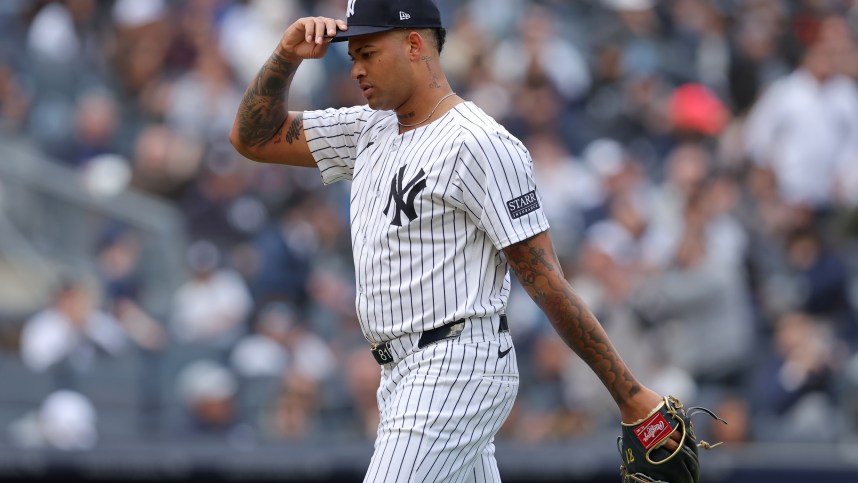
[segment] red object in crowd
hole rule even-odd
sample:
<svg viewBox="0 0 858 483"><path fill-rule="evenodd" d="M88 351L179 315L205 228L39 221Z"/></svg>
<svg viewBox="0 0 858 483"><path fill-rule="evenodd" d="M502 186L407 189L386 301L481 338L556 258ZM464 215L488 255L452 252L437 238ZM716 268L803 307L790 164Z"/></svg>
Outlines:
<svg viewBox="0 0 858 483"><path fill-rule="evenodd" d="M669 104L669 114L672 125L679 130L696 132L708 135L717 135L723 130L727 123L729 114L726 108L716 95L703 85L694 83L688 83L679 87L673 92Z"/></svg>

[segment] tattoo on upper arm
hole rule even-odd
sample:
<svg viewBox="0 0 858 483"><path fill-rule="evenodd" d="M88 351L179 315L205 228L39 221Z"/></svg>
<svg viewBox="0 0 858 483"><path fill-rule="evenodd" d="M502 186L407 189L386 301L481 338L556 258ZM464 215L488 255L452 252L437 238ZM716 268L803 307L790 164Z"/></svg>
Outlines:
<svg viewBox="0 0 858 483"><path fill-rule="evenodd" d="M614 398L619 402L631 397L640 390L640 385L629 371L614 348L601 325L586 305L574 291L564 277L558 260L552 252L548 252L531 238L511 246L504 250L511 267L523 287L546 315L561 337L594 371L598 375Z"/></svg>
<svg viewBox="0 0 858 483"><path fill-rule="evenodd" d="M298 113L290 125L285 134L284 138L287 143L291 144L300 138L301 131L302 125L303 113Z"/></svg>
<svg viewBox="0 0 858 483"><path fill-rule="evenodd" d="M279 138L279 134L288 115L287 101L286 97L289 85L298 66L286 60L275 52L262 67L259 72L245 92L238 110L237 120L239 137L241 142L251 147L258 147L263 146L273 139Z"/></svg>

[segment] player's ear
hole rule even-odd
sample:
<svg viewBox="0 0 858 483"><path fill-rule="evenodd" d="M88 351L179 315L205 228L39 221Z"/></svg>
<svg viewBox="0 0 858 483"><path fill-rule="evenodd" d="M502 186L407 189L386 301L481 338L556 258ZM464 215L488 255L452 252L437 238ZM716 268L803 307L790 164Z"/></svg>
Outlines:
<svg viewBox="0 0 858 483"><path fill-rule="evenodd" d="M411 60L420 60L423 50L425 42L422 35L417 31L409 31L406 37L406 41L408 48L408 53Z"/></svg>

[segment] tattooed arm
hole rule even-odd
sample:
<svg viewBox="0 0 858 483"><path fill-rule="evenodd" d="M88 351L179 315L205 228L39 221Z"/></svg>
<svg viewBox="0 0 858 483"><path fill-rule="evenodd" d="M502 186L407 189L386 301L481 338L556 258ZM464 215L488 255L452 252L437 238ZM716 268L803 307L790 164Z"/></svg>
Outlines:
<svg viewBox="0 0 858 483"><path fill-rule="evenodd" d="M641 384L634 376L616 351L601 325L564 277L547 231L508 247L503 250L512 269L523 287L546 315L562 339L583 360L589 365L605 386L619 407L623 421L632 422L644 417L660 402L661 397Z"/></svg>
<svg viewBox="0 0 858 483"><path fill-rule="evenodd" d="M327 50L330 40L323 37L333 35L337 29L346 30L344 21L318 17L309 17L297 20L284 33L278 46L248 86L240 104L230 135L230 141L239 153L252 160L310 167L316 166L304 134L302 112L288 111L288 93L294 74L303 59L321 58Z"/></svg>

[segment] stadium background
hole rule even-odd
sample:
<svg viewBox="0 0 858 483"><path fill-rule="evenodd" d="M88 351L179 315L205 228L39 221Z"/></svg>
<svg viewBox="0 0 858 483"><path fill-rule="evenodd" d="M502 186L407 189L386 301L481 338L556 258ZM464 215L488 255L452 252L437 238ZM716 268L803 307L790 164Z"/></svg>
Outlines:
<svg viewBox="0 0 858 483"><path fill-rule="evenodd" d="M7 0L0 3L0 479L359 481L371 452L377 370L354 321L347 185L322 188L316 171L249 163L234 152L226 139L241 94L290 21L304 15L342 16L346 0ZM714 409L731 422L727 427L700 422L699 433L725 446L703 455L704 482L856 481L858 477L858 147L858 52L855 45L858 8L847 0L544 0L441 0L449 37L443 60L455 90L490 113L527 144L565 273L592 307L635 372L656 389ZM537 309L516 285L509 311L523 376L517 407L498 438L498 461L506 481L617 481L616 410L592 374L561 344ZM291 109L362 104L341 45L321 61L304 62L292 87ZM69 330L68 317L86 321L86 329Z"/></svg>

